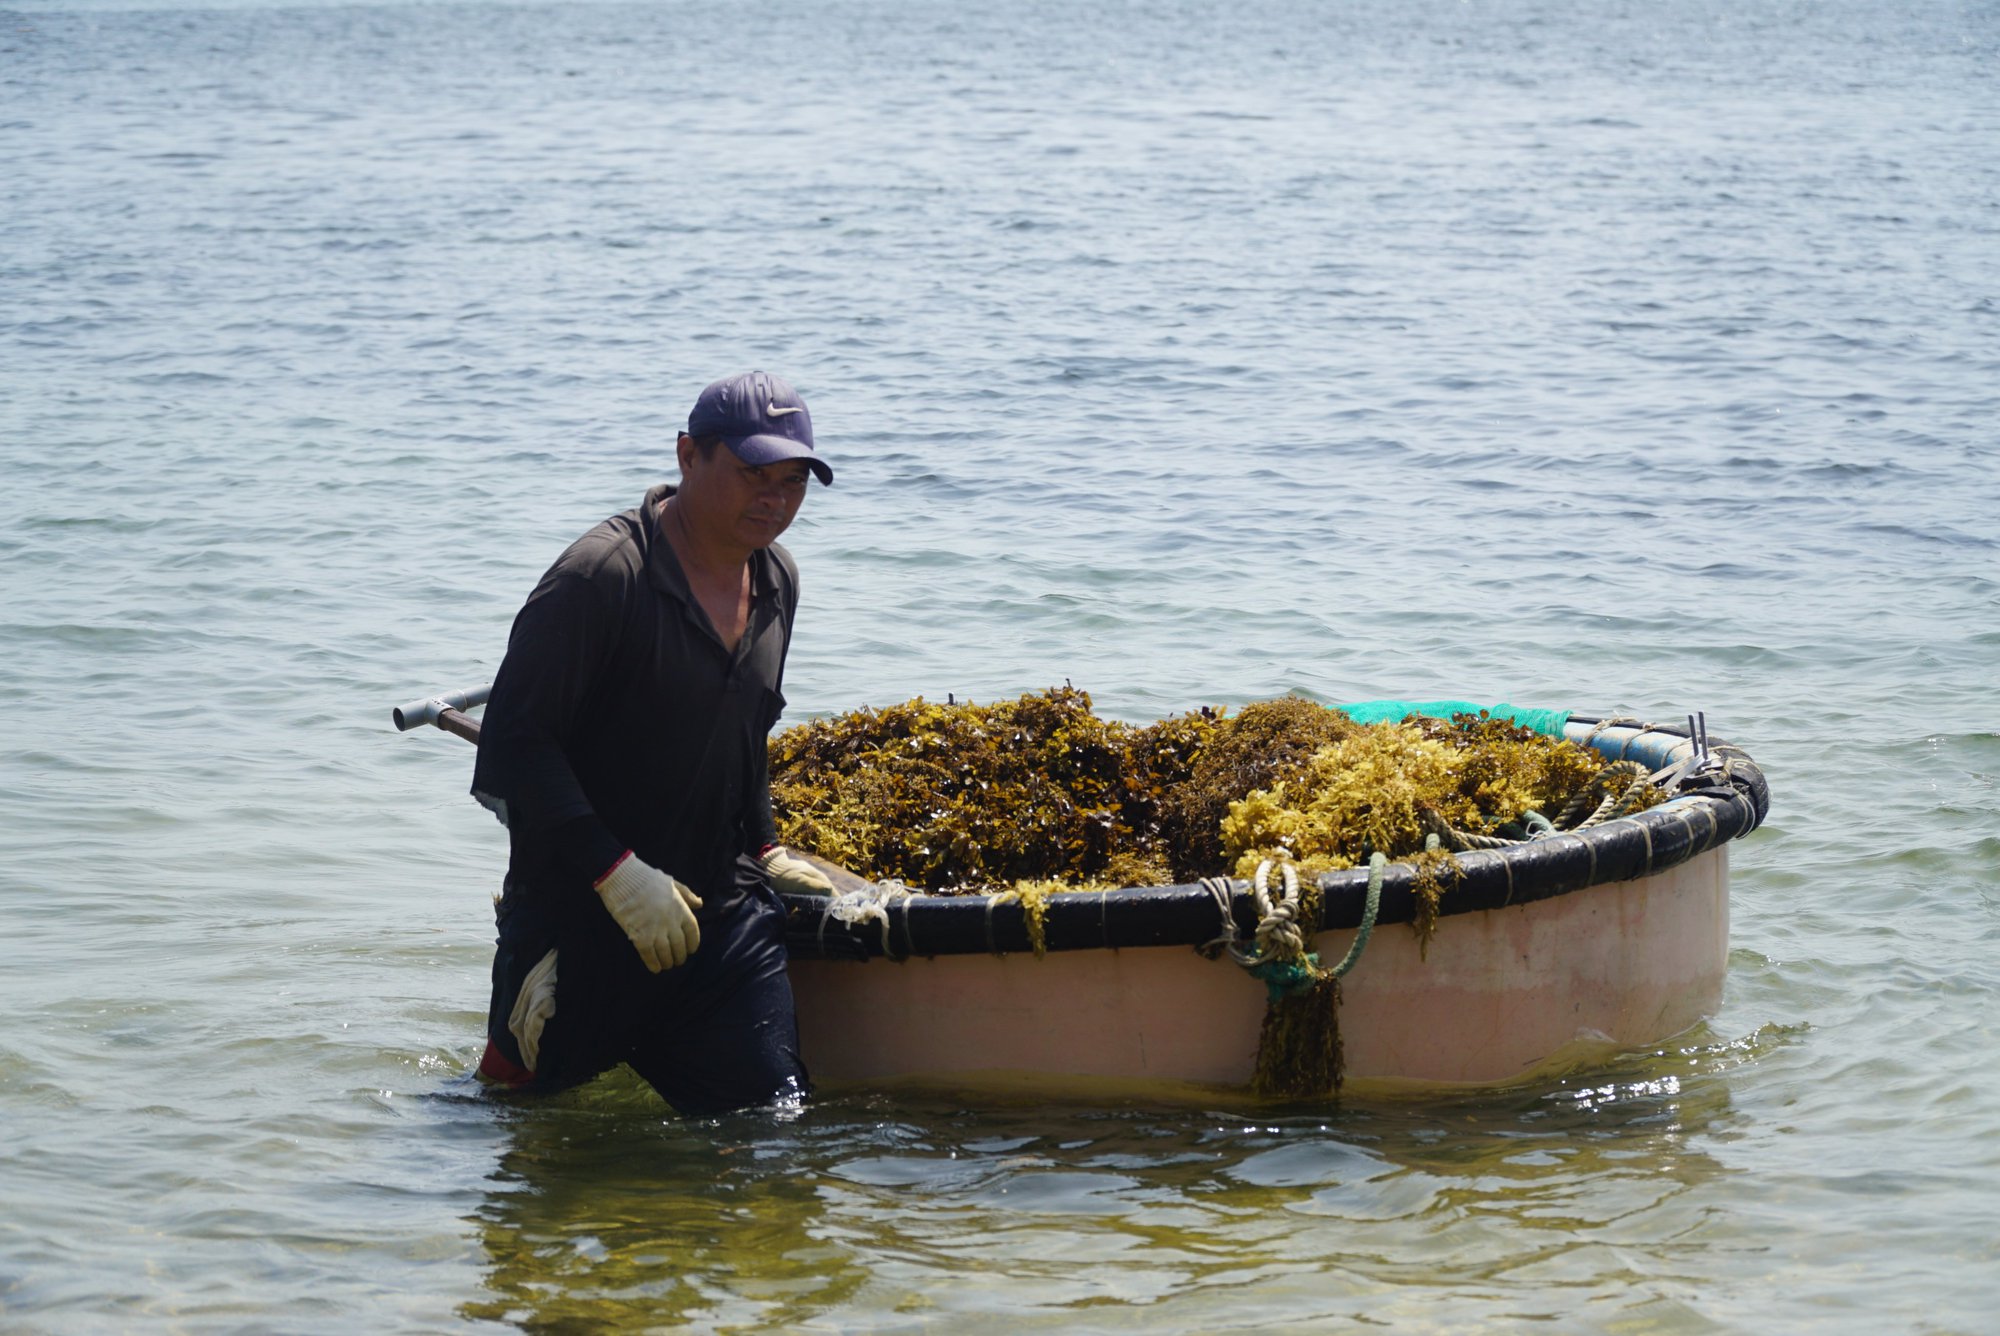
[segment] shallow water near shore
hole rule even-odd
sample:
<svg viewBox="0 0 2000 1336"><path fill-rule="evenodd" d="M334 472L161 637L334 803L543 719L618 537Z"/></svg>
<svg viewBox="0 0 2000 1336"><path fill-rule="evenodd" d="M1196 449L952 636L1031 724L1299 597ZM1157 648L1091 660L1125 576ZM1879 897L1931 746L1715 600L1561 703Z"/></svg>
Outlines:
<svg viewBox="0 0 2000 1336"><path fill-rule="evenodd" d="M2000 710L2000 158L2000 17L1977 3L1150 3L1100 7L899 3L140 6L111 2L0 9L0 941L0 1327L15 1331L596 1329L1205 1332L1387 1323L1406 1330L1982 1332L2000 1301ZM488 1095L475 1079L504 832L466 796L470 751L441 733L395 734L392 705L491 678L517 605L562 545L669 474L671 432L703 382L757 364L795 381L838 474L785 539L805 572L787 721L920 695L990 700L1070 680L1127 721L1275 696L1467 698L1677 721L1698 709L1770 777L1771 819L1733 849L1732 966L1721 1012L1680 1040L1486 1092L1359 1089L1310 1107L1172 1089L829 1088L801 1108L680 1121L629 1075L544 1103Z"/></svg>

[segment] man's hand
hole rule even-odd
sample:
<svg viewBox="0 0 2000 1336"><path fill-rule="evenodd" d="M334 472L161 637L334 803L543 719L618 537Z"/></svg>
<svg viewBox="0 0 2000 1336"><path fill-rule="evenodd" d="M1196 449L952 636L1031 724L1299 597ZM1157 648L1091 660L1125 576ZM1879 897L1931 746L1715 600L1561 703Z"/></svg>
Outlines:
<svg viewBox="0 0 2000 1336"><path fill-rule="evenodd" d="M817 867L792 853L782 845L772 845L763 855L760 862L767 879L775 890L796 894L833 896L835 889L829 877Z"/></svg>
<svg viewBox="0 0 2000 1336"><path fill-rule="evenodd" d="M595 884L603 903L635 947L650 972L656 973L678 966L700 946L700 932L693 911L704 903L688 888L669 875L650 866L629 852Z"/></svg>
<svg viewBox="0 0 2000 1336"><path fill-rule="evenodd" d="M517 1042L524 1066L531 1072L538 1070L539 1042L546 1023L554 1015L557 978L557 951L551 948L528 973L515 1000L507 1025Z"/></svg>

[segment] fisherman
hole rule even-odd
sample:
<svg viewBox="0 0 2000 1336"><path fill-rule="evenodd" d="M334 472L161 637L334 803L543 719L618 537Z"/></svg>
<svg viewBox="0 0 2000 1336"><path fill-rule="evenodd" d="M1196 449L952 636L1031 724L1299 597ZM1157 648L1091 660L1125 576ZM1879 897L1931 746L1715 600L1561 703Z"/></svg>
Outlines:
<svg viewBox="0 0 2000 1336"><path fill-rule="evenodd" d="M833 470L816 453L807 405L782 378L753 371L713 383L701 392L676 443L680 482L652 487L639 507L605 520L570 546L541 579L518 614L483 717L472 791L509 829L511 859L497 911L498 938L482 1076L545 1093L572 1087L627 1062L681 1113L706 1115L806 1094L777 891L831 893L825 874L777 843L769 796L767 736L785 705L780 686L798 600L798 568L777 539L797 515L811 476L830 486Z"/></svg>

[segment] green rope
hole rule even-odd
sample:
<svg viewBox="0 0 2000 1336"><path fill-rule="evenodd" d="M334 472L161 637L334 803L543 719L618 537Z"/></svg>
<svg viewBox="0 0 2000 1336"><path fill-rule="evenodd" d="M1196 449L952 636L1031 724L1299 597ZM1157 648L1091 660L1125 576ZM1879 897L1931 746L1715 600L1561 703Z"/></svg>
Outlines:
<svg viewBox="0 0 2000 1336"><path fill-rule="evenodd" d="M1339 978L1349 972L1359 960L1370 939L1379 911L1381 890L1388 858L1378 850L1370 856L1369 876L1362 920L1358 928L1356 938L1343 960L1329 971L1332 977Z"/></svg>
<svg viewBox="0 0 2000 1336"><path fill-rule="evenodd" d="M1274 1003L1286 997L1303 995L1313 988L1321 976L1318 966L1319 958L1316 953L1307 953L1297 960L1264 960L1248 967L1248 974L1266 984L1268 1001Z"/></svg>

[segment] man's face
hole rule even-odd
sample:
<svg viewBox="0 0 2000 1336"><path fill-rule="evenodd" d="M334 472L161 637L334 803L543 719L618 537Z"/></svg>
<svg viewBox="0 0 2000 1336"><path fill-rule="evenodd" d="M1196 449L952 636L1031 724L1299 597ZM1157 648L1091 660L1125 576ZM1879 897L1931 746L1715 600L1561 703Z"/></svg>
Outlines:
<svg viewBox="0 0 2000 1336"><path fill-rule="evenodd" d="M704 453L684 434L680 437L678 454L681 471L680 504L686 507L691 524L698 530L735 545L762 548L773 542L789 527L804 499L811 472L804 461L790 460L762 466L747 464L721 444Z"/></svg>

